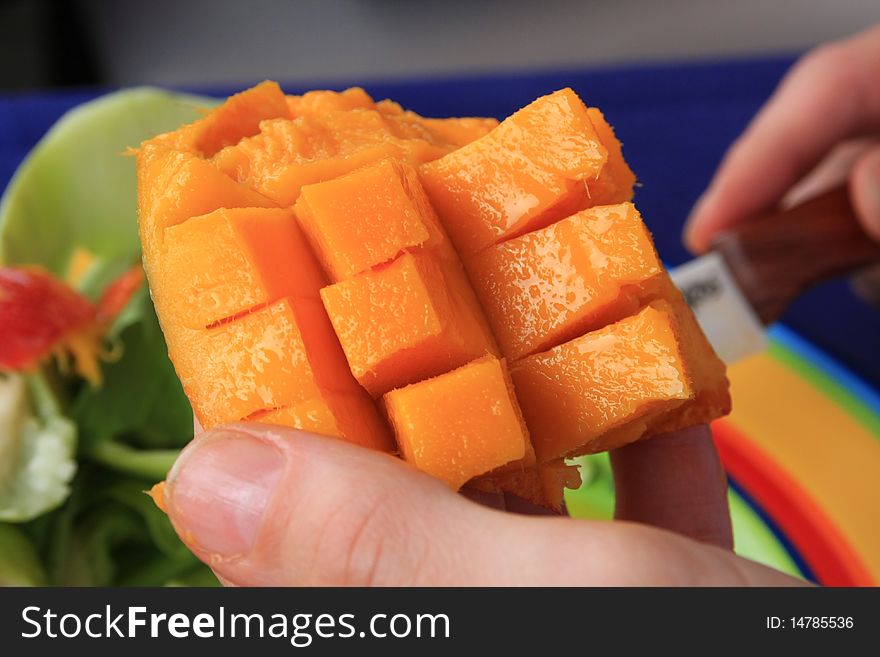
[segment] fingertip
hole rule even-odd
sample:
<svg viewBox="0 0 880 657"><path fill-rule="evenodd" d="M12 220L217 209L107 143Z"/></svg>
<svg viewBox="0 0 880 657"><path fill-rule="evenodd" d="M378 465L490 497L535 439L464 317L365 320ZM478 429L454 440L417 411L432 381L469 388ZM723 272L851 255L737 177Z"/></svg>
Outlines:
<svg viewBox="0 0 880 657"><path fill-rule="evenodd" d="M870 267L854 276L852 283L854 290L859 297L874 308L880 311L880 264Z"/></svg>
<svg viewBox="0 0 880 657"><path fill-rule="evenodd" d="M169 473L164 495L167 511L174 527L187 545L196 553L214 560L234 559L248 553L251 549L284 473L286 460L285 452L258 432L253 433L231 426L205 431L188 445L177 460Z"/></svg>
<svg viewBox="0 0 880 657"><path fill-rule="evenodd" d="M851 176L850 191L853 205L866 230L875 240L880 241L880 144L868 150L859 157L854 166Z"/></svg>
<svg viewBox="0 0 880 657"><path fill-rule="evenodd" d="M708 240L703 234L702 227L698 221L689 218L685 224L682 236L682 242L686 249L694 255L699 255L703 253L707 250Z"/></svg>
<svg viewBox="0 0 880 657"><path fill-rule="evenodd" d="M611 457L617 495L615 516L619 519L634 521L673 531L686 536L727 549L732 549L733 539L727 497L727 482L709 427L700 425L639 441L613 451Z"/></svg>
<svg viewBox="0 0 880 657"><path fill-rule="evenodd" d="M718 217L712 212L713 198L710 189L695 202L691 211L684 224L682 236L683 243L688 250L695 255L700 255L709 250L712 237L715 231L715 227L719 222Z"/></svg>

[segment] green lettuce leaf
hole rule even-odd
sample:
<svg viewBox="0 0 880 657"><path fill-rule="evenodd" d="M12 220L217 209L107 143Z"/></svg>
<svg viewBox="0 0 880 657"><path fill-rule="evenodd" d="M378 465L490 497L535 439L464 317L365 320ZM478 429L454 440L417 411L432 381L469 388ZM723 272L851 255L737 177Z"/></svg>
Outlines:
<svg viewBox="0 0 880 657"><path fill-rule="evenodd" d="M106 586L125 585L148 586L175 584L190 581L210 584L216 582L212 574L180 541L167 517L143 491L149 484L146 480L111 472L105 468L87 465L80 472L74 485L74 492L63 509L57 514L48 528L40 528L41 544L44 548L50 584L70 586Z"/></svg>
<svg viewBox="0 0 880 657"><path fill-rule="evenodd" d="M27 534L16 526L0 523L0 586L38 586L46 584L46 577L37 552Z"/></svg>
<svg viewBox="0 0 880 657"><path fill-rule="evenodd" d="M74 455L76 436L76 425L61 414L41 375L28 376L8 375L0 380L0 521L27 521L61 504L69 493L69 484L76 470Z"/></svg>
<svg viewBox="0 0 880 657"><path fill-rule="evenodd" d="M155 455L144 455L144 459L138 459L137 449L179 449L191 439L193 428L192 412L169 360L165 343L148 294L142 289L128 307L137 310L139 320L132 322L119 333L123 351L121 358L103 368L104 380L99 388L87 387L72 401L71 414L79 426L83 453L111 467L135 474L161 479L167 470L145 465L145 459L155 461ZM162 457L169 463L167 451ZM114 447L104 443L113 440Z"/></svg>
<svg viewBox="0 0 880 657"><path fill-rule="evenodd" d="M146 287L136 294L114 323L109 337L121 346L121 358L103 366L104 384L95 388L72 378L38 377L45 395L32 399L29 414L12 405L8 420L21 428L13 445L0 442L0 481L9 484L0 496L0 519L27 520L14 535L0 526L0 553L5 553L7 536L12 570L0 564L0 574L23 572L9 581L56 584L115 585L216 584L216 578L180 543L167 518L142 491L164 476L180 449L192 436L192 412L174 372ZM0 202L0 265L37 264L64 278L75 249L88 250L95 258L78 287L94 300L109 282L141 258L137 231L135 163L124 151L151 137L199 117L200 108L215 105L217 100L145 88L120 91L85 104L63 116L22 163ZM22 469L17 461L26 455L31 467Z"/></svg>
<svg viewBox="0 0 880 657"><path fill-rule="evenodd" d="M73 109L59 120L21 164L0 201L0 264L40 264L61 277L65 274L71 254L77 248L84 248L96 255L104 265L103 275L91 274L90 287L101 290L108 280L138 259L140 252L136 216L136 182L134 158L125 154L128 149L155 135L176 128L199 117L198 108L216 104L214 99L177 94L150 88L133 88L104 96Z"/></svg>

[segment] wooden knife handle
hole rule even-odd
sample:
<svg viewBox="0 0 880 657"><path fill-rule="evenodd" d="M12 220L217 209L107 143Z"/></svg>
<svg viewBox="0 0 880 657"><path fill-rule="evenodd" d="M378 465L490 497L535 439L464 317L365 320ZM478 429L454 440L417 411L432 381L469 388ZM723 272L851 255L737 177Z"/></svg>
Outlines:
<svg viewBox="0 0 880 657"><path fill-rule="evenodd" d="M794 299L811 286L858 270L874 262L880 262L880 244L867 234L860 225L851 204L847 187L841 186L790 209L762 217L718 235L712 243L712 248L720 253L762 322L769 324L779 319Z"/></svg>

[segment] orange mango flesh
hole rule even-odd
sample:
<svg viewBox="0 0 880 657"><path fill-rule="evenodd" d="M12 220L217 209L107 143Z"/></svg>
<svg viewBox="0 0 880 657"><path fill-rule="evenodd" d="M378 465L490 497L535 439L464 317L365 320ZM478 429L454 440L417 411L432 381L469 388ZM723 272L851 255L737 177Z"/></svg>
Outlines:
<svg viewBox="0 0 880 657"><path fill-rule="evenodd" d="M170 288L160 293L167 301L169 312L178 313L192 328L203 328L284 297L318 298L318 291L325 283L325 279L300 230L292 212L281 209L243 208L239 209L222 209L196 217L167 229L164 273L153 287ZM204 248L209 242L213 248Z"/></svg>
<svg viewBox="0 0 880 657"><path fill-rule="evenodd" d="M254 87L231 97L221 106L209 114L200 122L194 146L204 155L209 157L226 146L236 143L246 137L256 134L260 131L260 123L264 120L290 116L286 98L276 82L265 81Z"/></svg>
<svg viewBox="0 0 880 657"><path fill-rule="evenodd" d="M608 432L640 418L645 414L664 411L679 406L694 395L680 350L673 314L667 303L660 301L648 306L637 314L558 346L546 352L527 357L513 364L511 374L530 430L538 463L593 451L591 444Z"/></svg>
<svg viewBox="0 0 880 657"><path fill-rule="evenodd" d="M337 282L320 293L355 377L370 394L377 398L388 391L449 370L497 349L474 293L412 167L393 160L383 160L336 179L304 187L294 210L330 278Z"/></svg>
<svg viewBox="0 0 880 657"><path fill-rule="evenodd" d="M240 144L243 152L222 151L216 165L236 179L259 190L277 204L285 207L293 205L299 197L303 186L333 179L385 158L403 158L406 154L397 143L387 142L364 147L351 153L324 157L316 156L311 159L304 158L285 165L273 164L261 169L248 164L258 159L258 149L262 145L257 145L252 149ZM244 167L241 162L248 163Z"/></svg>
<svg viewBox="0 0 880 657"><path fill-rule="evenodd" d="M412 200L403 182L404 168L393 160L384 160L374 166L368 166L344 177L304 187L295 207L297 216L315 251L333 281L343 280L391 260L403 250L421 245L429 239L427 220L423 218L419 204Z"/></svg>
<svg viewBox="0 0 880 657"><path fill-rule="evenodd" d="M484 250L469 261L469 273L505 356L512 360L547 349L617 319L636 312L663 274L663 268L656 254L650 235L633 204L596 207L582 211L552 225Z"/></svg>
<svg viewBox="0 0 880 657"><path fill-rule="evenodd" d="M498 125L498 120L475 117L436 119L426 118L422 119L423 123L428 130L437 137L456 147L461 147L485 135Z"/></svg>
<svg viewBox="0 0 880 657"><path fill-rule="evenodd" d="M445 274L441 262L428 251L405 253L387 266L361 273L350 279L336 283L321 290L321 297L345 352L352 372L364 388L375 398L391 390L449 370L494 350L474 324L474 320L448 291L454 280Z"/></svg>
<svg viewBox="0 0 880 657"><path fill-rule="evenodd" d="M695 395L693 400L654 419L646 432L650 436L700 424L708 424L714 419L730 414L731 403L724 363L718 358L682 294L667 275L660 279L657 299L667 301L677 327L680 346Z"/></svg>
<svg viewBox="0 0 880 657"><path fill-rule="evenodd" d="M597 179L588 181L588 192L591 205L610 205L628 201L632 199L636 177L624 159L622 152L622 147L613 130L601 111L597 108L590 107L586 111L601 141L608 151L608 159Z"/></svg>
<svg viewBox="0 0 880 657"><path fill-rule="evenodd" d="M499 122L495 118L473 117L451 118L434 118L422 117L412 111L406 110L397 103L389 100L385 100L375 103L375 109L387 117L400 116L411 124L419 125L430 133L434 139L458 147L463 146L485 135L497 126Z"/></svg>
<svg viewBox="0 0 880 657"><path fill-rule="evenodd" d="M241 420L261 411L286 407L322 397L327 390L355 394L360 389L352 377L319 300L285 298L211 328L191 329L180 323L170 324L166 317L162 321L167 343L180 379L203 426L207 428L226 422Z"/></svg>
<svg viewBox="0 0 880 657"><path fill-rule="evenodd" d="M159 148L145 147L138 153L138 161L140 234L145 250L160 246L164 240L164 229L183 222L192 217L206 214L221 208L277 207L274 202L249 188L239 184L219 171L208 162L191 153ZM151 264L154 258L150 257L146 264Z"/></svg>
<svg viewBox="0 0 880 657"><path fill-rule="evenodd" d="M549 224L557 215L553 210L582 195L586 181L598 177L607 158L607 153L590 121L585 106L569 88L537 100L514 114L485 136L435 161L424 165L421 171L424 185L460 254L466 257L496 243Z"/></svg>
<svg viewBox="0 0 880 657"><path fill-rule="evenodd" d="M167 513L167 509L165 499L165 482L161 481L151 487L147 493L151 498L157 507L164 512Z"/></svg>
<svg viewBox="0 0 880 657"><path fill-rule="evenodd" d="M577 471L563 463L563 457L615 447L650 435L708 421L730 410L725 371L657 259L648 231L630 203L635 178L623 159L619 141L599 110L587 108L569 88L538 99L500 124L492 118L429 119L387 101L374 102L362 89L284 96L275 83L265 83L235 96L193 124L143 143L138 151L139 216L145 268L173 363L203 427L241 420L282 424L386 451L399 450L406 459L455 488L467 484L485 490L510 493L552 508L561 507L563 488L577 486Z"/></svg>
<svg viewBox="0 0 880 657"><path fill-rule="evenodd" d="M306 116L320 116L330 111L345 111L355 109L371 109L374 101L366 91L358 87L353 87L340 92L321 90L313 90L299 96L287 95L286 100L291 117Z"/></svg>
<svg viewBox="0 0 880 657"><path fill-rule="evenodd" d="M321 435L340 438L361 446L382 451L390 451L394 448L387 426L375 411L375 407L370 397L362 390L346 393L325 390L322 396L295 405L268 411L259 412L247 419L254 421L305 430Z"/></svg>
<svg viewBox="0 0 880 657"><path fill-rule="evenodd" d="M330 180L382 159L392 157L418 164L437 158L457 147L458 143L447 143L447 138L453 137L460 141L464 134L477 136L491 129L491 123L470 122L461 127L431 124L414 115L387 114L361 105L363 98L352 104L330 102L331 96L322 96L306 104L308 111L294 109L295 119L282 117L263 123L259 133L221 150L212 158L215 165L236 180L249 186L283 206L295 204L303 185ZM344 109L330 109L335 105Z"/></svg>
<svg viewBox="0 0 880 657"><path fill-rule="evenodd" d="M525 456L528 433L507 375L504 361L488 356L469 363L453 371L385 394L384 403L404 458L418 468L430 473L455 490L474 477Z"/></svg>

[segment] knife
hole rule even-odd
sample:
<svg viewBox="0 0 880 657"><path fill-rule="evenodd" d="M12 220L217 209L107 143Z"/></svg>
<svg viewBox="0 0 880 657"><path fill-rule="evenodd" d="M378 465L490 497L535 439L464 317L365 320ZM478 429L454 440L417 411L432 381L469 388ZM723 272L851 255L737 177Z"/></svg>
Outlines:
<svg viewBox="0 0 880 657"><path fill-rule="evenodd" d="M844 185L784 211L771 213L716 236L709 253L677 267L670 272L674 282L681 290L717 353L725 362L730 363L762 350L766 343L765 327L778 320L797 297L812 286L840 276L851 274L873 263L880 263L880 243L868 235L860 225L850 201L848 188Z"/></svg>

